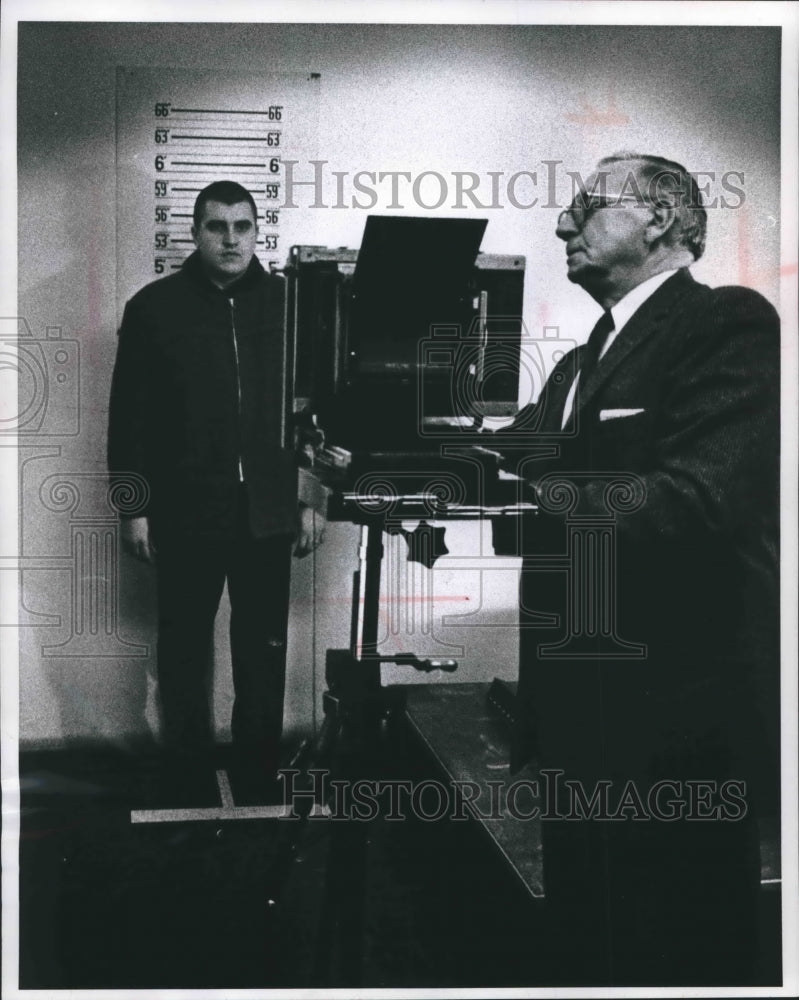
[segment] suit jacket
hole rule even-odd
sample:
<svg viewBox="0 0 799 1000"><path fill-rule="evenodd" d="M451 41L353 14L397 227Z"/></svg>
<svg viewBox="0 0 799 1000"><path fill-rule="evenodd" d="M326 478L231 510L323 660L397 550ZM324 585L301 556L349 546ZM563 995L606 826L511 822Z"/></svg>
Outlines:
<svg viewBox="0 0 799 1000"><path fill-rule="evenodd" d="M537 554L525 561L521 586L520 726L517 735L517 761L538 749L543 763L583 777L649 783L664 778L739 778L758 790L763 809L773 809L777 793L779 659L778 596L779 327L776 312L761 295L741 287L708 288L682 269L656 290L622 329L575 402L575 425L560 432L563 404L584 347L570 354L554 369L535 411L520 414L516 427L533 427L535 444L558 444L557 454L521 462L520 470L542 498L553 475L574 484L570 514L542 513L525 525L524 551ZM605 563L610 569L603 580L592 577L589 587L603 589L601 604L610 634L588 643L588 658L565 655L575 646L555 648L577 619L581 597L572 570L546 568L543 556L571 551L583 560L598 558L576 526L608 518L607 485L620 474L638 489L627 512L616 510ZM628 656L635 646L644 647L642 657Z"/></svg>
<svg viewBox="0 0 799 1000"><path fill-rule="evenodd" d="M249 493L250 526L256 538L295 532L297 511L297 459L292 449L284 447L285 387L284 287L281 278L267 274L256 257L240 280L223 292L207 279L197 253L192 254L178 273L148 284L127 303L120 332L110 400L108 451L111 478L132 471L148 482L148 500L137 513L150 517L157 539L197 538L226 539L234 535L240 462Z"/></svg>

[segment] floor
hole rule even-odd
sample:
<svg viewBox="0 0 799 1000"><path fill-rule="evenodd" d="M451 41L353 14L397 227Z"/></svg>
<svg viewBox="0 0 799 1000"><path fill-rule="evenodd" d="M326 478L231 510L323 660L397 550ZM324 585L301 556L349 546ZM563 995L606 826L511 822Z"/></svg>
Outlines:
<svg viewBox="0 0 799 1000"><path fill-rule="evenodd" d="M558 970L546 972L547 946L541 912L508 873L508 865L477 824L376 818L368 822L353 820L268 818L226 806L214 774L228 766L225 747L209 765L206 814L165 822L131 822L131 812L159 808L159 760L150 754L87 748L23 753L20 763L21 809L20 864L20 986L24 989L227 989L387 987L399 988L537 986L557 983ZM763 894L761 922L765 942L760 982L776 982L779 968L779 890ZM373 774L419 781L430 776L426 762L393 742L391 755L369 761Z"/></svg>
<svg viewBox="0 0 799 1000"><path fill-rule="evenodd" d="M301 859L291 863L293 890L278 907L275 897L280 886L281 841L276 821L131 823L131 809L148 805L147 789L153 785L153 764L108 753L85 751L28 755L21 763L22 809L20 848L20 985L24 988L87 988L224 987L290 984L294 961L306 968L313 935L308 919L325 867L325 843L312 829Z"/></svg>
<svg viewBox="0 0 799 1000"><path fill-rule="evenodd" d="M22 799L20 850L20 987L30 989L393 987L523 984L529 977L530 942L517 916L525 905L510 885L498 891L492 860L475 866L474 857L484 858L485 845L475 841L476 831L463 824L374 820L370 823L309 819L297 834L297 820L221 818L207 820L131 823L131 811L149 807L156 784L156 760L105 750L24 753L20 768Z"/></svg>

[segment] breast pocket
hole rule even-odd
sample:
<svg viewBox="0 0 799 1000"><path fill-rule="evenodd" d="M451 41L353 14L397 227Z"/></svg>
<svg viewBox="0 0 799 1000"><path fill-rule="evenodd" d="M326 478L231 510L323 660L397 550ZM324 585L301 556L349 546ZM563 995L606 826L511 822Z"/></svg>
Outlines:
<svg viewBox="0 0 799 1000"><path fill-rule="evenodd" d="M651 420L645 408L638 407L607 407L598 411L594 432L596 447L595 457L609 468L636 472L651 462L653 444L651 438Z"/></svg>

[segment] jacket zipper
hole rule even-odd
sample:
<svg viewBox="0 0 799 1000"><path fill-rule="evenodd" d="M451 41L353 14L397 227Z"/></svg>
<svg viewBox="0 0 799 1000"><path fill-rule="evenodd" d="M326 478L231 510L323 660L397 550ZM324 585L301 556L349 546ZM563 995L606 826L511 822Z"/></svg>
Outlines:
<svg viewBox="0 0 799 1000"><path fill-rule="evenodd" d="M237 395L237 425L238 437L237 450L239 451L238 460L238 469L239 483L244 481L243 469L240 448L241 426L241 388L239 358L236 336L235 319L235 309L234 300L229 298L231 321L231 326L235 368Z"/></svg>

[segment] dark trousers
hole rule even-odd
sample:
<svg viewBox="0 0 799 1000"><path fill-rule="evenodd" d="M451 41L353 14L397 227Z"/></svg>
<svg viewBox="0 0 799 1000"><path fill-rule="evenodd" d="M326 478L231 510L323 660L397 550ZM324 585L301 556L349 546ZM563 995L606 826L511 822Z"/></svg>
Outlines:
<svg viewBox="0 0 799 1000"><path fill-rule="evenodd" d="M216 612L226 580L231 607L230 640L234 694L232 737L237 756L255 762L268 774L277 768L282 729L292 538L284 535L262 539L253 538L248 525L246 491L241 487L236 536L228 541L159 537L157 553L158 600L158 676L166 742L169 748L185 758L201 755L213 742L210 703L210 656Z"/></svg>

